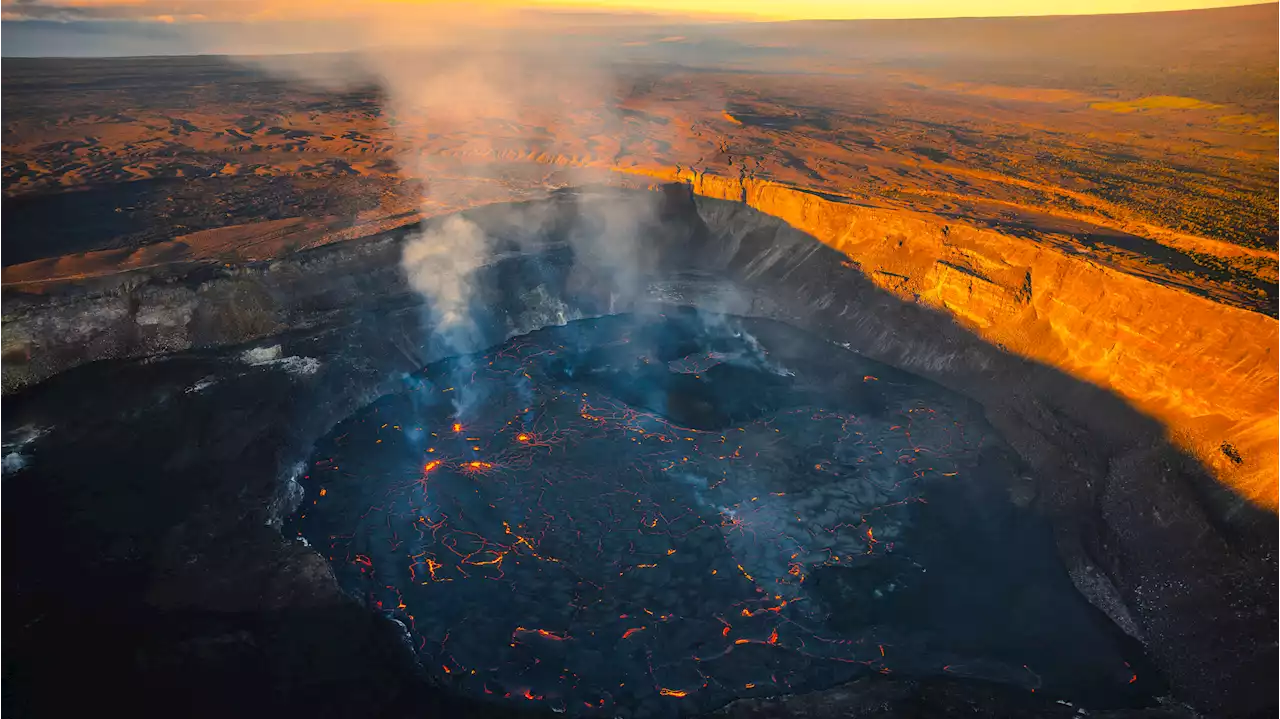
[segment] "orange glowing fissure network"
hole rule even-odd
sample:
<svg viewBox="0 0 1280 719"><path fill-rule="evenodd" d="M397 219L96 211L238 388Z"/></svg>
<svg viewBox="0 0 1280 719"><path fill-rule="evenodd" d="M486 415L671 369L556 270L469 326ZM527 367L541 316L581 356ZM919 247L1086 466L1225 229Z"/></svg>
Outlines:
<svg viewBox="0 0 1280 719"><path fill-rule="evenodd" d="M655 682L653 689L661 698L689 699L719 680L705 669L755 647L784 650L797 656L890 673L891 641L825 636L810 629L812 601L798 592L811 573L823 567L851 566L863 556L894 551L894 541L880 537L872 519L880 515L891 528L897 511L926 502L911 486L933 476L945 482L961 474L950 453L961 456L982 442L928 406L907 407L875 437L865 418L819 409L797 410L793 422L808 423L812 438L827 436L862 449L854 464L902 467L901 478L885 488L885 500L863 507L855 523L839 522L813 530L834 540L813 560L772 516L795 491L751 491L720 511L719 521L710 526L685 510L650 503L624 484L603 489L614 469L565 471L564 458L602 442L627 447L620 469L645 485L659 477L675 478L693 468L723 467L706 491L723 491L741 478L734 466L750 472L747 458L762 462L783 435L773 419L726 432L686 428L608 397L560 391L520 406L508 419L485 418L449 424L447 433L431 432L429 427L382 423L373 434L380 451L390 451L378 440L396 437L393 447L403 445L407 433L425 440L420 476L400 489L393 486L361 518L383 517L389 526L402 511L413 511L411 529L429 547L407 553L406 580L419 587L457 587L459 582L497 583L519 593L523 583L557 566L574 573L576 588L567 598L569 611L583 611L583 591L596 596L595 603L616 601L584 569L591 562L607 563L617 578L640 577L642 572L674 571L684 554L678 547L683 539L713 526L732 551L729 575L712 566L701 570L712 581L745 581L754 596L730 603L712 618L717 626L689 657L697 682L674 685ZM418 649L438 659L447 675L476 677L485 693L558 704L582 679L568 666L556 678L557 689L512 686L510 679L466 660L470 653L449 642L456 625L431 649L431 630L419 634ZM562 619L551 625L514 624L500 639L514 660L522 652L543 653L542 644L602 643L603 622L572 630ZM695 620L676 605L662 612L643 607L619 613L614 642L639 643L650 655L672 628ZM538 376L532 361L543 353L516 340L506 365L490 363L486 373L497 378ZM588 540L583 523L589 509L632 538L618 557L604 552L603 538ZM460 522L477 511L502 513L512 500L538 521L503 519L497 537L465 527ZM616 512L629 502L565 503L583 482L608 496L629 497L633 525ZM446 510L435 502L467 489L456 484L458 477L480 483L468 491L493 498L488 504ZM740 688L786 690L790 680L777 672L737 683ZM361 574L383 576L366 553L348 559ZM405 612L405 601L394 584L386 585L395 598L377 602ZM815 473L836 473L838 464L828 459L813 464ZM776 570L755 556L762 546L778 557ZM316 471L338 471L338 462L333 458L316 461ZM586 708L608 707L613 700L599 697L580 702ZM350 552L350 536L333 536L333 548ZM629 559L639 541L650 547L655 540L665 542ZM396 549L405 538L394 532L386 541ZM737 616L742 627L731 625L724 616ZM549 543L561 547L554 555L544 549ZM415 632L418 623L409 615L407 625ZM941 663L943 673L961 671Z"/></svg>
<svg viewBox="0 0 1280 719"><path fill-rule="evenodd" d="M499 567L510 553L524 549L529 555L547 561L558 561L553 558L541 557L529 539L514 533L509 525L504 522L504 531L515 539L508 543L500 543L480 538L481 549L465 553L454 550L460 560L452 567L464 578L469 576L464 567ZM661 443L684 440L698 441L697 431L683 430L653 417L642 417L629 410L624 410L618 418L627 430ZM422 466L423 479L436 470L450 466L466 474L480 474L495 467L495 463L479 460L451 461L432 459ZM411 578L418 566L425 565L428 574L422 583L453 581L456 577L443 577L440 572L446 565L432 557L417 556L410 566ZM549 447L566 440L565 434L552 432L552 436L544 439L539 435L520 431L514 438L519 444ZM525 635L555 641L567 641L572 637L548 630L516 627L510 639L514 645ZM594 422L606 422L610 414L584 400L578 415ZM778 613L789 603L779 597L778 604L757 609L741 608L741 616L753 617L763 613ZM509 452L501 455L501 465L509 467L531 459ZM679 698L688 696L690 690L663 687L658 690L661 696ZM435 533L443 528L443 522L434 523L422 516L419 524ZM774 627L760 642L771 645L779 643L779 632ZM372 569L369 558L361 555L352 560L366 569ZM664 431L644 430L639 419L655 423ZM647 627L635 627L622 632L621 639L627 639ZM662 516L656 515L651 519L642 521L643 526L655 528ZM453 434L462 434L462 423L454 423L451 427ZM527 691L516 695L529 699L542 698ZM657 563L641 563L634 568L653 568ZM752 576L738 564L739 570L746 579L753 580ZM752 640L739 638L734 640L734 645L746 644ZM722 636L728 637L732 627L725 623ZM798 564L791 567L792 576L799 575ZM445 665L444 672L453 673L459 670ZM733 524L741 521L737 517L725 520ZM677 552L669 548L665 553L669 556ZM722 436L717 439L722 444L726 438ZM735 449L735 457L740 451L740 447Z"/></svg>

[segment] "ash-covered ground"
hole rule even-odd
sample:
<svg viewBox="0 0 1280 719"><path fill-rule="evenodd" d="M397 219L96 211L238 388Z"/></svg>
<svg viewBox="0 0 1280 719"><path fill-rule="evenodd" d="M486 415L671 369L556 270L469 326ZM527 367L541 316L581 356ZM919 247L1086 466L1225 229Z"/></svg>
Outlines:
<svg viewBox="0 0 1280 719"><path fill-rule="evenodd" d="M766 696L825 688L874 672L905 677L949 676L994 682L1097 708L1149 705L1163 689L1133 643L1075 591L1043 521L1024 509L1025 470L970 402L925 380L884 366L780 323L673 310L580 321L515 338L484 353L446 360L404 379L404 387L357 412L319 441L301 479L307 498L285 528L325 554L344 589L401 624L427 674L461 693L582 715L670 716L711 710L741 696Z"/></svg>

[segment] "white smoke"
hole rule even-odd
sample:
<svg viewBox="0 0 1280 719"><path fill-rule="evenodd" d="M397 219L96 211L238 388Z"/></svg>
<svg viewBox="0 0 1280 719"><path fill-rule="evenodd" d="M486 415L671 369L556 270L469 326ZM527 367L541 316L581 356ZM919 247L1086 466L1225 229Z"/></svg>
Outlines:
<svg viewBox="0 0 1280 719"><path fill-rule="evenodd" d="M492 240L481 226L452 212L465 208L541 197L549 186L597 184L619 158L679 143L682 135L675 122L644 112L646 105L665 102L651 89L661 70L635 64L620 54L633 23L639 33L649 21L622 18L599 26L579 26L573 16L529 15L515 8L490 7L483 10L452 4L404 13L351 12L349 23L354 53L260 58L245 61L282 76L334 92L377 86L379 115L395 138L378 151L391 154L405 183L421 189L420 214L427 222L403 247L401 267L412 289L422 294L429 308L424 324L430 348L425 357L461 356L482 349L485 335L477 320L476 272L492 259ZM576 266L569 291L608 291L610 312L633 311L650 278L654 253L645 251L642 238L657 220L654 203L584 201L581 217L590 230L569 238ZM486 211L482 226L527 250L521 237L540 238L538 225L547 220L514 204ZM457 397L464 406L467 390L459 385ZM723 97L704 99L723 107Z"/></svg>
<svg viewBox="0 0 1280 719"><path fill-rule="evenodd" d="M19 452L11 452L4 455L1 464L4 475L15 473L26 466L26 459Z"/></svg>
<svg viewBox="0 0 1280 719"><path fill-rule="evenodd" d="M486 233L474 223L458 215L452 215L408 241L402 253L402 268L412 288L427 298L432 316L433 331L459 352L478 348L467 346L467 342L475 336L474 322L470 313L474 272L486 262L489 250Z"/></svg>
<svg viewBox="0 0 1280 719"><path fill-rule="evenodd" d="M401 266L411 287L426 298L430 317L427 323L429 335L437 350L459 358L453 369L453 381L457 391L453 395L454 416L465 422L478 398L470 391L468 377L472 371L467 354L482 348L483 335L472 314L475 273L489 258L489 243L487 234L473 222L459 215L451 215L425 229L407 242L403 249Z"/></svg>
<svg viewBox="0 0 1280 719"><path fill-rule="evenodd" d="M29 458L26 452L29 446L50 431L51 427L41 428L27 425L7 433L7 440L3 444L3 457L1 463L4 475L9 475L17 472L27 466Z"/></svg>

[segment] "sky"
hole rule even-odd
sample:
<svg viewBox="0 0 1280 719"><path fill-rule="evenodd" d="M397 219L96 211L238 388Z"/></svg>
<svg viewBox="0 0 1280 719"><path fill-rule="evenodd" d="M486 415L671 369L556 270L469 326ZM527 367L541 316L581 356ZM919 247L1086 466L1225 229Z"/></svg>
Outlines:
<svg viewBox="0 0 1280 719"><path fill-rule="evenodd" d="M466 4L467 9L525 7L613 12L624 11L715 18L753 18L774 20L973 17L1144 12L1219 7L1248 4L1239 0L785 0L535 0L484 0ZM437 10L460 7L461 3L438 0L366 0L359 2L328 0L2 0L4 20L138 20L162 23L221 21L318 20L366 14L413 15L424 9Z"/></svg>
<svg viewBox="0 0 1280 719"><path fill-rule="evenodd" d="M486 0L464 3L453 0L0 0L3 16L0 54L9 57L54 56L84 57L134 55L223 54L268 54L359 49L372 43L403 44L417 37L446 37L453 26L532 29L540 25L628 25L728 21L974 17L1147 12L1247 5L1239 0Z"/></svg>

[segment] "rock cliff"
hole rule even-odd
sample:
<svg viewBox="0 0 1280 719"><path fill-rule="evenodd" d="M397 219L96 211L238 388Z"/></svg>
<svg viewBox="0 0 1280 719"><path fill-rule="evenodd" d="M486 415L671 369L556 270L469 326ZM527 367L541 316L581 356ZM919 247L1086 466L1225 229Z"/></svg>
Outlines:
<svg viewBox="0 0 1280 719"><path fill-rule="evenodd" d="M1106 265L1072 249L947 221L938 217L864 206L765 181L732 179L687 171L651 170L656 176L689 182L700 196L739 201L788 223L848 257L848 262L878 286L901 299L944 310L965 327L1008 351L1052 366L1118 394L1167 427L1171 439L1213 470L1218 479L1257 505L1277 509L1277 397L1280 391L1275 349L1280 338L1280 326L1274 318L1225 305Z"/></svg>

